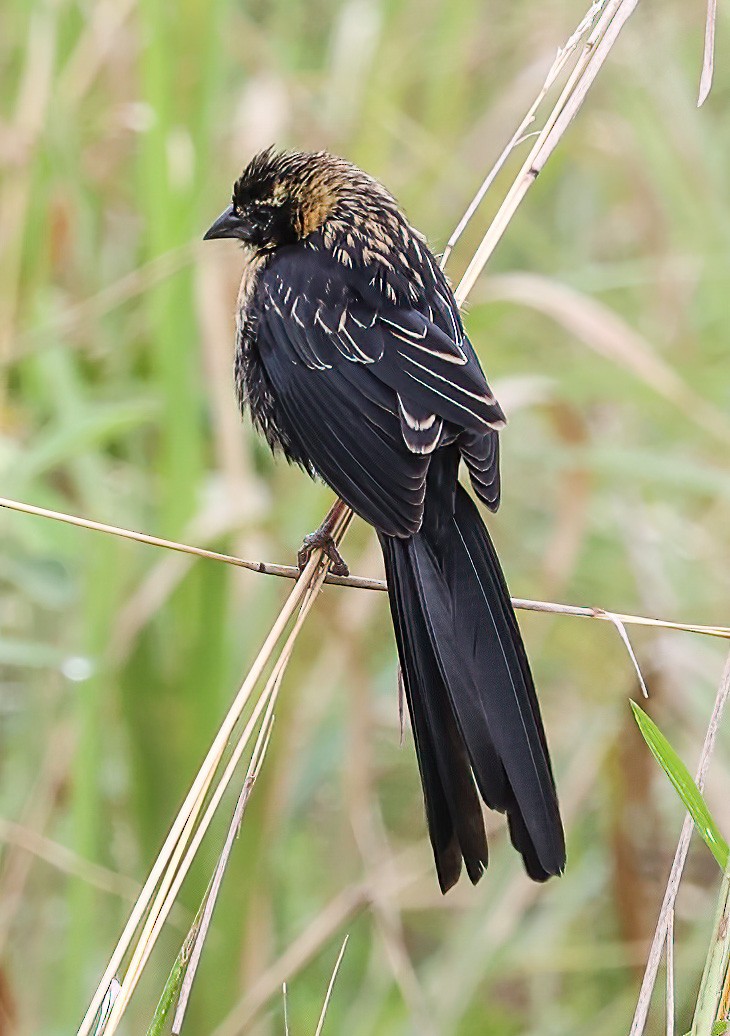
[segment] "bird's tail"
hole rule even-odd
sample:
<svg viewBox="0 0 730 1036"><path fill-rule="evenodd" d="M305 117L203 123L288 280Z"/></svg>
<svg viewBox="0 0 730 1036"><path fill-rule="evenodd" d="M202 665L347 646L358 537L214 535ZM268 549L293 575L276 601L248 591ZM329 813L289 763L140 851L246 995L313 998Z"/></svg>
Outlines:
<svg viewBox="0 0 730 1036"><path fill-rule="evenodd" d="M522 855L528 875L539 882L563 871L565 857L564 837L546 741L530 669L498 558L475 504L458 484L452 508L430 507L428 496L422 531L405 540L381 536L394 627L422 781L428 826L441 887L444 892L459 879L462 857L472 883L478 881L489 859L478 790L487 806L507 814L512 842Z"/></svg>

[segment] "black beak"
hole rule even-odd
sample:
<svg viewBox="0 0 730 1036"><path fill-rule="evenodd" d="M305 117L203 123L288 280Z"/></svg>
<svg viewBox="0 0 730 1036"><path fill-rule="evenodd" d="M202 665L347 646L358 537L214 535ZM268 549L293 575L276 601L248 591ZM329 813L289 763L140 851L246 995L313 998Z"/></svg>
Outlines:
<svg viewBox="0 0 730 1036"><path fill-rule="evenodd" d="M231 204L226 210L225 209L210 227L204 235L203 240L208 240L224 238L236 238L241 236L242 222Z"/></svg>

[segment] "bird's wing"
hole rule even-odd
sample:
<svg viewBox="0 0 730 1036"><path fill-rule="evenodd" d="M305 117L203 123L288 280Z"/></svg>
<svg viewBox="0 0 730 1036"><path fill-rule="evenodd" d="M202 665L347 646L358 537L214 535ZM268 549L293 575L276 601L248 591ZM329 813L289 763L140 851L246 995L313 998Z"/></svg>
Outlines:
<svg viewBox="0 0 730 1036"><path fill-rule="evenodd" d="M319 473L357 512L387 535L408 535L421 525L426 472L431 452L447 434L453 439L462 432L471 438L488 435L503 422L503 415L490 391L473 350L454 320L454 335L445 332L445 315L434 311L440 300L419 309L392 304L362 271L348 269L320 251L298 249L280 252L261 275L252 304L251 319L255 321L257 344L267 373L291 430Z"/></svg>

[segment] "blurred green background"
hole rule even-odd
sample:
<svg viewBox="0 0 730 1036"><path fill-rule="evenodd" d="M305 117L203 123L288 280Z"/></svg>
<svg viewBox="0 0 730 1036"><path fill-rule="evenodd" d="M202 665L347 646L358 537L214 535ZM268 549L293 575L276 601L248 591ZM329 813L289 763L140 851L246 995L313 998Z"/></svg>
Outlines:
<svg viewBox="0 0 730 1036"><path fill-rule="evenodd" d="M0 459L3 495L251 557L286 562L329 505L330 493L270 457L237 415L230 372L239 254L230 242L202 245L199 237L228 200L231 182L254 150L272 143L340 151L385 181L438 251L542 84L555 53L585 12L584 0L348 0L165 3L161 0L6 0L2 9L0 151ZM540 888L527 882L495 816L491 870L476 890L465 881L443 900L432 869L410 732L400 749L394 646L384 597L329 586L304 629L285 680L270 752L235 849L194 992L185 1032L284 1034L280 981L288 980L290 1032L312 1034L342 936L351 935L324 1032L445 1036L612 1034L626 1031L681 819L681 808L633 726L626 698L637 691L631 664L611 624L523 613L521 620L543 702L568 833L569 863L565 877ZM505 503L490 523L514 594L727 625L730 619L728 296L729 286L730 22L719 19L717 80L706 108L695 110L705 5L646 0L623 34L579 116L527 199L469 301L467 326L511 421L503 438ZM0 953L0 1034L74 1032L135 895L233 694L289 588L282 582L16 513L3 512L0 563ZM693 770L722 666L723 644L684 633L632 629L631 637L652 692L649 709ZM678 1024L685 1030L711 924L717 867L701 844L690 857L677 917ZM230 807L213 833L136 995L124 1032L144 1032L174 955L215 864ZM514 156L453 255L452 279L462 272L525 150ZM730 829L728 736L721 734L707 799L726 835ZM380 573L375 536L357 521L344 550L353 572Z"/></svg>

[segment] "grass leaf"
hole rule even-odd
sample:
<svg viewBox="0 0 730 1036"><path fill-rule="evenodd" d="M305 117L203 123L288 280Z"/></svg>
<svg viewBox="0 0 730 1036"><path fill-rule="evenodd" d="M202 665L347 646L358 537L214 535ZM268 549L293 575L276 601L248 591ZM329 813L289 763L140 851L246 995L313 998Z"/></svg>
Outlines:
<svg viewBox="0 0 730 1036"><path fill-rule="evenodd" d="M146 1036L162 1036L168 1019L183 982L194 939L195 931L194 926L193 929L181 948L176 958L164 987L151 1022L147 1030Z"/></svg>
<svg viewBox="0 0 730 1036"><path fill-rule="evenodd" d="M722 836L700 792L686 767L675 751L656 725L637 703L629 701L640 730L653 755L663 768L692 818L697 829L723 871L727 868L729 852L728 845Z"/></svg>

